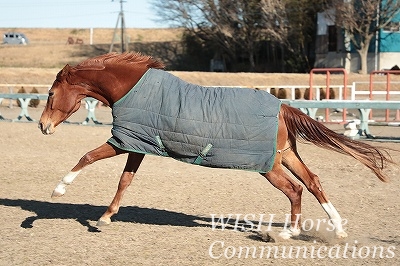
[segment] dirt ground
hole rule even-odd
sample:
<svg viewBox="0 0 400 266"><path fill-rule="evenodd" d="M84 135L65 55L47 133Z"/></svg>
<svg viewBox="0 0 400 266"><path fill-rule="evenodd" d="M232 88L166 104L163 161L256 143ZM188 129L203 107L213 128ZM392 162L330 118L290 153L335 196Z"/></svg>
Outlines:
<svg viewBox="0 0 400 266"><path fill-rule="evenodd" d="M268 264L289 265L400 265L399 205L400 181L398 177L398 168L390 167L387 172L392 182L383 184L369 170L353 159L306 144L300 144L300 152L307 165L320 176L322 184L341 215L348 222L345 226L350 237L342 240L335 239L327 224L317 228L317 222L328 217L310 193L303 191L303 233L294 239L284 241L276 237L285 224L285 216L289 211L289 203L286 197L256 173L237 170L212 169L181 163L168 158L147 155L123 201L123 205L110 226L96 228L96 221L106 209L116 190L118 180L126 159L125 155L101 161L87 167L68 188L65 196L54 201L50 197L51 193L57 183L77 162L82 155L105 142L110 136L111 125L98 126L73 124L61 124L53 136L43 136L35 123L24 122L0 122L0 163L0 215L2 219L0 253L0 265L263 265ZM370 129L375 134L400 137L400 127L374 127ZM234 215L224 230L219 222L213 230L212 213L216 217ZM98 120L107 123L112 122L109 108L101 107L97 112ZM10 109L3 106L0 112L4 117L17 117L19 108ZM82 107L69 121L80 122L85 118L85 111ZM400 150L400 143L371 143ZM40 109L30 109L32 118L39 119ZM400 152L392 152L393 158L400 163ZM330 125L334 130L343 131L342 126ZM235 217L239 214L239 223L235 230ZM241 223L245 224L245 231L240 230Z"/></svg>

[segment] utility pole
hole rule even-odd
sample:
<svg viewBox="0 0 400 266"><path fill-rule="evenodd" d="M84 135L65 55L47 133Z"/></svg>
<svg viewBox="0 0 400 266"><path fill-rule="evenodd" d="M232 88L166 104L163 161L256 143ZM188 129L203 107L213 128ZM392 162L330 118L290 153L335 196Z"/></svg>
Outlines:
<svg viewBox="0 0 400 266"><path fill-rule="evenodd" d="M114 44L116 38L116 34L119 22L121 19L121 53L125 52L126 51L125 42L125 24L123 6L123 2L127 2L126 1L120 0L120 11L118 15L117 22L114 31L111 45L109 51L110 52L112 52ZM112 0L113 3L114 0Z"/></svg>

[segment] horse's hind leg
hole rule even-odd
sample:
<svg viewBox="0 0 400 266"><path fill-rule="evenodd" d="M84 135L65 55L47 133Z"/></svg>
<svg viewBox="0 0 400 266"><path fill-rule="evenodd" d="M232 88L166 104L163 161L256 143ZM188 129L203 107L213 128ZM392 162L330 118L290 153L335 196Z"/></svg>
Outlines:
<svg viewBox="0 0 400 266"><path fill-rule="evenodd" d="M66 191L66 186L72 183L73 181L78 175L84 167L95 162L96 161L107 158L112 157L119 154L124 153L124 151L117 149L109 144L105 143L99 147L87 153L82 157L74 168L65 176L63 178L53 191L52 197L59 197L64 195Z"/></svg>
<svg viewBox="0 0 400 266"><path fill-rule="evenodd" d="M118 212L123 195L126 190L131 183L135 174L139 167L144 157L144 154L134 153L130 153L127 160L125 167L120 179L117 192L107 210L101 217L98 221L97 226L107 225L111 223L111 217Z"/></svg>
<svg viewBox="0 0 400 266"><path fill-rule="evenodd" d="M291 224L290 228L284 229L284 231L279 234L283 239L288 239L292 236L296 236L300 234L300 228L299 228L301 212L301 206L302 186L289 177L284 171L278 159L276 160L272 170L264 175L269 182L275 187L280 190L289 198L291 205ZM280 154L276 155L280 157Z"/></svg>
<svg viewBox="0 0 400 266"><path fill-rule="evenodd" d="M339 214L335 208L329 200L321 185L319 181L319 177L310 171L306 165L304 164L296 150L296 146L294 145L288 150L283 153L282 162L285 167L305 185L310 192L314 195L321 205L329 217L335 229L336 236L339 238L347 237L347 233L343 230L343 226L342 219Z"/></svg>

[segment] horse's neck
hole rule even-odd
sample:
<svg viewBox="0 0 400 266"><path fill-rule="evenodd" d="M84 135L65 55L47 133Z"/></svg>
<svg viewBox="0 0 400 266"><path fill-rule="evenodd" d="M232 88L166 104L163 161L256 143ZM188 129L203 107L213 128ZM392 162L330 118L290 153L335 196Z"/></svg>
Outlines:
<svg viewBox="0 0 400 266"><path fill-rule="evenodd" d="M88 93L88 95L97 99L112 107L112 105L120 99L130 91L140 79L148 69L147 67L132 67L128 69L116 68L109 71L100 71L99 75L97 79L100 81L98 85L96 90Z"/></svg>

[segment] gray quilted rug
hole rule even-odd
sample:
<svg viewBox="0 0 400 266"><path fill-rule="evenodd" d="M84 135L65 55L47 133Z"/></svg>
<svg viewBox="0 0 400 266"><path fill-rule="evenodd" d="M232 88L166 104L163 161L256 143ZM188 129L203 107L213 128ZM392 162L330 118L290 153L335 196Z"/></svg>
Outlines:
<svg viewBox="0 0 400 266"><path fill-rule="evenodd" d="M114 104L112 109L113 119L112 137L107 142L123 150L147 154L152 154L171 157L184 162L212 167L249 170L260 172L267 172L271 170L276 151L277 117L281 102L275 97L264 91L240 88L205 87L188 83L163 70L149 69L127 95Z"/></svg>

